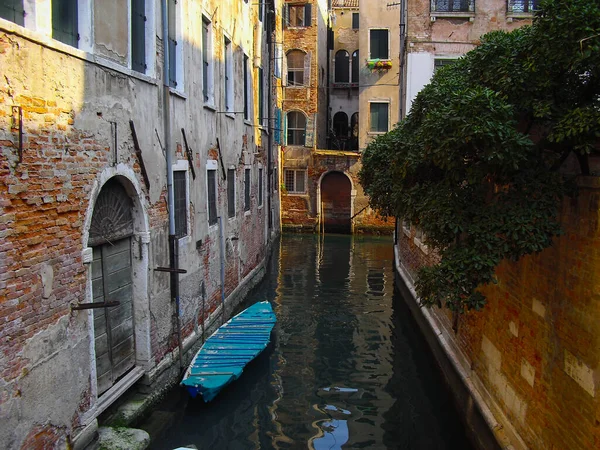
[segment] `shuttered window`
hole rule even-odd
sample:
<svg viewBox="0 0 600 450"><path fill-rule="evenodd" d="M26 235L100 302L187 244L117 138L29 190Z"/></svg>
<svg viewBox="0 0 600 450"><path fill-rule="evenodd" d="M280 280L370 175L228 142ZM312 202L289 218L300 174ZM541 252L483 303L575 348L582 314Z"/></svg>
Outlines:
<svg viewBox="0 0 600 450"><path fill-rule="evenodd" d="M169 86L176 88L177 86L177 68L176 64L177 58L177 42L176 25L177 21L176 12L177 9L176 4L176 0L168 0L168 39L169 61Z"/></svg>
<svg viewBox="0 0 600 450"><path fill-rule="evenodd" d="M207 181L208 213L208 217L209 225L217 224L217 197L216 180L216 176L217 170L209 169L207 172Z"/></svg>
<svg viewBox="0 0 600 450"><path fill-rule="evenodd" d="M79 39L78 28L78 4L77 0L52 0L52 37L57 40L77 48Z"/></svg>
<svg viewBox="0 0 600 450"><path fill-rule="evenodd" d="M228 209L228 217L231 218L235 217L236 208L235 207L235 169L228 169L227 174L227 187Z"/></svg>
<svg viewBox="0 0 600 450"><path fill-rule="evenodd" d="M370 29L370 59L389 59L389 48L388 29Z"/></svg>
<svg viewBox="0 0 600 450"><path fill-rule="evenodd" d="M312 18L312 11L311 4L298 5L294 5L286 4L283 10L284 14L283 15L284 26L293 27L307 27L311 26Z"/></svg>
<svg viewBox="0 0 600 450"><path fill-rule="evenodd" d="M263 169L259 167L258 176L258 205L262 207L263 201Z"/></svg>
<svg viewBox="0 0 600 450"><path fill-rule="evenodd" d="M0 0L0 17L22 26L24 25L24 13L23 0Z"/></svg>
<svg viewBox="0 0 600 450"><path fill-rule="evenodd" d="M187 235L187 186L186 171L173 171L173 178L174 207L175 215L175 234L178 239L186 235Z"/></svg>
<svg viewBox="0 0 600 450"><path fill-rule="evenodd" d="M234 99L233 70L233 58L231 41L225 37L224 42L225 49L224 56L225 75L224 79L225 87L224 91L225 93L225 105L226 111L231 112L234 108Z"/></svg>
<svg viewBox="0 0 600 450"><path fill-rule="evenodd" d="M251 177L251 171L249 168L245 168L244 190L244 210L249 212L250 208L250 199Z"/></svg>
<svg viewBox="0 0 600 450"><path fill-rule="evenodd" d="M145 0L131 0L131 21L132 35L131 39L132 64L132 69L145 74L146 68L145 41L145 25L146 21L145 8Z"/></svg>
<svg viewBox="0 0 600 450"><path fill-rule="evenodd" d="M249 87L249 80L248 56L244 55L243 60L243 67L244 89L243 96L244 102L244 119L249 121L249 96L250 98Z"/></svg>
<svg viewBox="0 0 600 450"><path fill-rule="evenodd" d="M352 29L359 29L359 13L352 13Z"/></svg>
<svg viewBox="0 0 600 450"><path fill-rule="evenodd" d="M370 132L388 132L388 115L389 103L380 103L370 102Z"/></svg>
<svg viewBox="0 0 600 450"><path fill-rule="evenodd" d="M359 81L359 50L357 50L353 52L352 57L351 68L352 66L352 82L354 83L358 83Z"/></svg>

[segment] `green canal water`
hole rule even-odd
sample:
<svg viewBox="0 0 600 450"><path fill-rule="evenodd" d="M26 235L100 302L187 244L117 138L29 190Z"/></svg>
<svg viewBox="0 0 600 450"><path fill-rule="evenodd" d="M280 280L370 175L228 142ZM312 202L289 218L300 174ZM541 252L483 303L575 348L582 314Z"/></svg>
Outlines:
<svg viewBox="0 0 600 450"><path fill-rule="evenodd" d="M324 239L311 235L284 235L270 262L268 275L242 307L264 299L271 301L278 320L270 344L260 356L247 366L241 378L222 391L211 403L205 404L200 398L192 399L179 387L172 391L165 402L157 407L145 427L153 436L152 449L171 449L192 444L199 449L307 449L325 450L358 448L371 449L470 449L463 427L431 354L403 298L394 288L392 239L386 238L328 235Z"/></svg>

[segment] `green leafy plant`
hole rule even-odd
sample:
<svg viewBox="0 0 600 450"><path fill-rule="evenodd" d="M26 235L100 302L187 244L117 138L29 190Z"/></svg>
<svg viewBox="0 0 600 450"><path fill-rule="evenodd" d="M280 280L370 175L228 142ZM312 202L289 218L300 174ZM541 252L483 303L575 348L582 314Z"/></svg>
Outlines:
<svg viewBox="0 0 600 450"><path fill-rule="evenodd" d="M360 179L373 207L386 215L400 217L417 225L426 233L428 245L434 247L440 258L438 263L421 269L415 285L422 305L444 305L455 311L481 308L486 304L480 286L495 282L495 268L504 259L516 260L549 247L561 230L558 218L559 201L572 191L573 181L560 172L560 168L570 155L576 157L583 174L589 174L588 156L599 149L600 119L600 3L586 0L544 0L531 25L508 33L496 31L482 37L481 44L454 64L441 68L414 101L409 115L391 131L373 141L363 154Z"/></svg>

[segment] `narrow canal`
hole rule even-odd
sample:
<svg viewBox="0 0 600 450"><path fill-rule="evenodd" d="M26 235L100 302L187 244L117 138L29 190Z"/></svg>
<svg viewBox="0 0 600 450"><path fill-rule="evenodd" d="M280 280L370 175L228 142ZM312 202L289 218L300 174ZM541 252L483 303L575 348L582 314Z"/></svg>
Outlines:
<svg viewBox="0 0 600 450"><path fill-rule="evenodd" d="M242 377L220 393L214 401L205 405L201 399L192 400L179 388L174 389L163 404L158 407L145 426L153 438L151 449L171 449L192 444L199 449L328 449L355 448L382 449L470 449L463 427L428 348L402 297L394 289L392 238L380 238L327 235L324 240L312 235L283 235L279 251L274 252L268 276L243 307L265 298L271 301L278 319L269 347L246 368Z"/></svg>

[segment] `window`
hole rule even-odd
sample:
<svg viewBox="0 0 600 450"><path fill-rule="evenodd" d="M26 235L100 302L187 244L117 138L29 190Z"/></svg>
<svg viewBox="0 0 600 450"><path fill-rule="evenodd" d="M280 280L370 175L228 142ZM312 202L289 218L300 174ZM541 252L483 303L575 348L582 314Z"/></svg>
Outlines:
<svg viewBox="0 0 600 450"><path fill-rule="evenodd" d="M437 12L470 12L474 11L474 0L432 0L431 5L431 10Z"/></svg>
<svg viewBox="0 0 600 450"><path fill-rule="evenodd" d="M388 29L370 29L370 59L389 59L389 48Z"/></svg>
<svg viewBox="0 0 600 450"><path fill-rule="evenodd" d="M243 66L244 88L244 93L243 91L244 99L244 120L249 120L249 96L250 98L249 89L250 84L249 80L248 57L247 55L243 55Z"/></svg>
<svg viewBox="0 0 600 450"><path fill-rule="evenodd" d="M185 170L173 171L173 193L174 201L175 235L178 239L186 235L187 235L187 179Z"/></svg>
<svg viewBox="0 0 600 450"><path fill-rule="evenodd" d="M250 168L246 168L245 170L244 189L244 211L249 211L250 209L250 199L251 177L251 172Z"/></svg>
<svg viewBox="0 0 600 450"><path fill-rule="evenodd" d="M259 104L258 105L258 120L260 125L264 125L264 90L263 86L264 80L263 70L262 67L259 67L258 72L258 100Z"/></svg>
<svg viewBox="0 0 600 450"><path fill-rule="evenodd" d="M177 21L176 11L177 7L176 0L168 0L168 41L169 63L169 87L177 88L178 83L177 80L178 75L177 66L177 29L176 25Z"/></svg>
<svg viewBox="0 0 600 450"><path fill-rule="evenodd" d="M359 50L353 51L352 58L351 66L352 70L352 83L359 83Z"/></svg>
<svg viewBox="0 0 600 450"><path fill-rule="evenodd" d="M74 47L78 46L79 35L78 30L78 0L52 0L52 37L57 40Z"/></svg>
<svg viewBox="0 0 600 450"><path fill-rule="evenodd" d="M285 4L284 7L284 13L283 15L284 25L290 27L307 27L311 26L311 18L312 14L311 9L311 4L298 5L292 4Z"/></svg>
<svg viewBox="0 0 600 450"><path fill-rule="evenodd" d="M0 17L22 26L24 26L24 11L23 0L0 0Z"/></svg>
<svg viewBox="0 0 600 450"><path fill-rule="evenodd" d="M146 14L145 9L145 0L131 0L131 43L132 65L132 69L145 74L146 68L146 56L145 51L146 49L145 36Z"/></svg>
<svg viewBox="0 0 600 450"><path fill-rule="evenodd" d="M351 117L350 141L348 149L351 150L358 150L358 137L359 117L359 113L355 112Z"/></svg>
<svg viewBox="0 0 600 450"><path fill-rule="evenodd" d="M224 78L225 88L224 90L225 94L225 110L228 112L232 112L234 109L234 88L233 81L234 83L233 70L233 60L232 45L230 40L226 37L224 39L225 54L224 57L224 70L225 74Z"/></svg>
<svg viewBox="0 0 600 450"><path fill-rule="evenodd" d="M214 104L214 79L212 59L212 24L207 18L203 17L202 30L202 47L203 69L203 89L204 101L211 104Z"/></svg>
<svg viewBox="0 0 600 450"><path fill-rule="evenodd" d="M235 199L236 198L235 193L235 169L228 169L227 174L227 187L228 209L228 217L231 218L235 217L236 210Z"/></svg>
<svg viewBox="0 0 600 450"><path fill-rule="evenodd" d="M285 187L288 193L306 193L306 170L285 170Z"/></svg>
<svg viewBox="0 0 600 450"><path fill-rule="evenodd" d="M296 111L292 111L287 114L287 145L298 145L302 146L305 145L306 131L306 118L303 113Z"/></svg>
<svg viewBox="0 0 600 450"><path fill-rule="evenodd" d="M539 4L539 0L508 0L508 13L532 13L533 11L538 9Z"/></svg>
<svg viewBox="0 0 600 450"><path fill-rule="evenodd" d="M350 61L348 52L344 50L341 50L336 53L335 58L335 82L340 83L349 83L349 67Z"/></svg>
<svg viewBox="0 0 600 450"><path fill-rule="evenodd" d="M263 205L263 168L259 168L258 173L258 205L261 206Z"/></svg>
<svg viewBox="0 0 600 450"><path fill-rule="evenodd" d="M352 13L352 29L359 29L359 13Z"/></svg>
<svg viewBox="0 0 600 450"><path fill-rule="evenodd" d="M381 103L371 102L370 105L370 132L388 132L388 111L389 103Z"/></svg>
<svg viewBox="0 0 600 450"><path fill-rule="evenodd" d="M292 50L287 55L287 81L289 86L303 86L304 84L305 58L306 54L299 50Z"/></svg>
<svg viewBox="0 0 600 450"><path fill-rule="evenodd" d="M207 169L207 191L208 213L208 219L209 225L213 225L217 223L217 179L216 160L213 165L212 163Z"/></svg>
<svg viewBox="0 0 600 450"><path fill-rule="evenodd" d="M457 60L452 58L448 58L438 59L436 58L434 61L434 73L440 68L445 66L454 64Z"/></svg>

